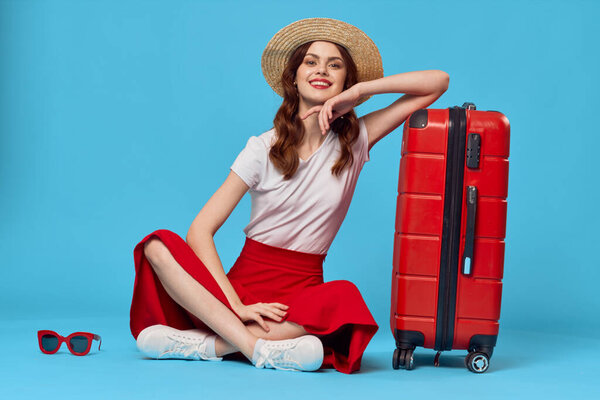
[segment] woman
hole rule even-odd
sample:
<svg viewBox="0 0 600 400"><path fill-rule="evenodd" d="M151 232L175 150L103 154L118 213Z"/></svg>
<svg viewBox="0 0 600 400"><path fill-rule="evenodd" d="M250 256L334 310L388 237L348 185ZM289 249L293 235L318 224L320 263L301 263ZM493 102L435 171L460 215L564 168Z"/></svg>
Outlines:
<svg viewBox="0 0 600 400"><path fill-rule="evenodd" d="M340 21L323 18L313 18L295 22L279 31L267 45L262 58L263 73L271 87L284 98L271 130L249 139L246 147L236 159L227 178L194 219L185 241L172 232L161 230L148 235L135 249L136 279L131 310L131 330L141 351L151 358L177 358L216 360L229 353L241 352L257 367L310 371L331 366L346 374L358 370L364 349L378 328L356 287L348 281L323 282L322 261L347 212L357 179L373 145L400 125L413 111L431 105L448 88L449 74L436 70L404 73L384 78L379 53L374 43L358 28ZM214 245L213 236L248 190L252 197L251 221L244 230L247 236L242 252L229 273L225 273ZM387 107L358 118L352 108L378 93L407 93Z"/></svg>

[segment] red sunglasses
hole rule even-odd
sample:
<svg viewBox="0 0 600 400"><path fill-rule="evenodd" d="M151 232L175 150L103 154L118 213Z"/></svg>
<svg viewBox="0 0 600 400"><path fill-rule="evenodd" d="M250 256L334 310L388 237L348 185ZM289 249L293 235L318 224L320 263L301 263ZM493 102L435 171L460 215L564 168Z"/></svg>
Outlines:
<svg viewBox="0 0 600 400"><path fill-rule="evenodd" d="M66 342L68 348L71 353L77 356L84 356L90 351L92 342L94 340L99 340L99 345L98 350L100 350L101 341L101 337L98 335L86 332L75 332L66 337L64 337L51 330L38 330L38 336L39 346L41 351L46 354L55 354L61 346L63 342Z"/></svg>

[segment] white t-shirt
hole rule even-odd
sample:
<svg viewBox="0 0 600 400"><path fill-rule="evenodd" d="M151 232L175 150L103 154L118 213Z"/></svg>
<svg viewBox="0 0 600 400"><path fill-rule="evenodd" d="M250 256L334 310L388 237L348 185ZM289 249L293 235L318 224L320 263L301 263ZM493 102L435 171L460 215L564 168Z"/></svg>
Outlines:
<svg viewBox="0 0 600 400"><path fill-rule="evenodd" d="M300 158L298 169L291 179L285 180L269 158L270 145L275 141L275 128L257 136L250 137L245 148L241 152L230 168L250 187L251 209L250 223L245 227L244 232L249 238L268 245L313 254L326 254L347 213L360 172L365 162L369 161L368 140L366 128L363 120L359 119L359 137L353 145L354 165L345 168L339 176L333 175L330 170L339 157L341 146L336 133L330 130L321 146L305 161Z"/></svg>

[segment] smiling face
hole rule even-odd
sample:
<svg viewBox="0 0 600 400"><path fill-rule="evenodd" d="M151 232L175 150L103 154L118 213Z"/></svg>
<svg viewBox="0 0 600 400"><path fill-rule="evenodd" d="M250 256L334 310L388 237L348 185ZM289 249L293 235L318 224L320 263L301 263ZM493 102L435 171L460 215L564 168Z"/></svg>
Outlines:
<svg viewBox="0 0 600 400"><path fill-rule="evenodd" d="M330 42L322 41L316 41L310 45L302 62L299 66L296 72L296 80L300 101L300 109L308 108L318 104L322 104L327 100L343 91L347 72L346 66L341 54L336 45Z"/></svg>

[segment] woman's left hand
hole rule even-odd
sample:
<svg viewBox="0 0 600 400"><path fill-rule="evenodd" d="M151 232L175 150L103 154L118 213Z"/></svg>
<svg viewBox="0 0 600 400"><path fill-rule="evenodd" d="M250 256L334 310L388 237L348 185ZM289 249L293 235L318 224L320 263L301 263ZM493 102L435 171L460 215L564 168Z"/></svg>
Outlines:
<svg viewBox="0 0 600 400"><path fill-rule="evenodd" d="M304 120L312 114L319 112L318 121L323 135L325 135L329 129L331 124L334 120L352 110L360 98L359 92L355 85L350 88L331 98L322 105L318 105L311 108L300 118Z"/></svg>

